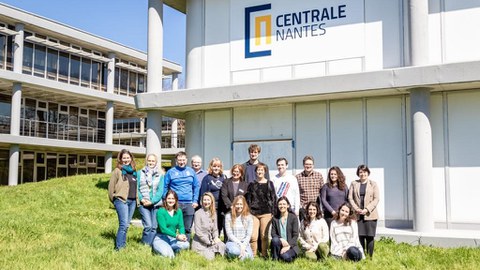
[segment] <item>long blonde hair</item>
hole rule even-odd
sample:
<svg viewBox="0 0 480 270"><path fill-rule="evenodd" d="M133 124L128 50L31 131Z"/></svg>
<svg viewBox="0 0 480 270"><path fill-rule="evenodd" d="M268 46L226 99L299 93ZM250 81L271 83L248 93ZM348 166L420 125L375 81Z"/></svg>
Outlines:
<svg viewBox="0 0 480 270"><path fill-rule="evenodd" d="M210 197L211 201L211 204L208 210L208 211L210 214L211 219L214 220L216 219L215 199L212 193L210 192L205 192L202 196L202 201L201 199L202 206L203 208L203 198L206 196Z"/></svg>
<svg viewBox="0 0 480 270"><path fill-rule="evenodd" d="M240 195L239 195L235 197L232 204L231 215L231 227L233 227L235 223L235 221L238 216L237 217L237 213L235 210L235 206L236 204L240 199L243 203L243 209L239 217L241 217L243 219L250 215L249 207L246 200L244 196Z"/></svg>
<svg viewBox="0 0 480 270"><path fill-rule="evenodd" d="M221 160L218 158L216 157L212 159L209 164L208 171L209 174L213 174L213 167L216 163L217 164L220 166L220 170L219 174L220 176L223 175L223 164Z"/></svg>

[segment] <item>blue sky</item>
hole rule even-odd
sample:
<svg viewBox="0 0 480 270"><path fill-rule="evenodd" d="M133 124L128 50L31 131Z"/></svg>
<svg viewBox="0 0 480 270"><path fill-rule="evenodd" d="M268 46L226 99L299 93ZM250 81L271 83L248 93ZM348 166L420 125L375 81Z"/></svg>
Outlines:
<svg viewBox="0 0 480 270"><path fill-rule="evenodd" d="M127 46L146 52L147 48L147 42L148 0L79 0L75 1L61 0L2 0L3 3L13 6L38 15L48 18L120 43ZM164 7L164 58L180 64L185 68L185 15L168 7Z"/></svg>

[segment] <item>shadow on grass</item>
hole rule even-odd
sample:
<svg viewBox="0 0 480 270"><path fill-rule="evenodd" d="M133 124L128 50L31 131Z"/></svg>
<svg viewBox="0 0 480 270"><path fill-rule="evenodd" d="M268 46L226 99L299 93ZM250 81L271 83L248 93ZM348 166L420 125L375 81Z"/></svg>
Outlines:
<svg viewBox="0 0 480 270"><path fill-rule="evenodd" d="M114 241L115 241L116 237L116 236L115 232L111 231L105 231L101 233L101 237L105 239L110 239Z"/></svg>
<svg viewBox="0 0 480 270"><path fill-rule="evenodd" d="M106 178L107 179L100 177L99 178L95 178L93 179L98 181L97 182L95 185L97 188L107 190L108 188L109 181L108 180L110 179Z"/></svg>

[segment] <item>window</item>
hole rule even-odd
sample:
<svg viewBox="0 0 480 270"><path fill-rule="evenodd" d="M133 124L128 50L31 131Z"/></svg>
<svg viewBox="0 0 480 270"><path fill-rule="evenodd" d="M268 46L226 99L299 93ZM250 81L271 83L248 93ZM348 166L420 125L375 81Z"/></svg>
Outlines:
<svg viewBox="0 0 480 270"><path fill-rule="evenodd" d="M5 67L5 63L6 47L7 37L4 35L0 35L0 68L4 68Z"/></svg>
<svg viewBox="0 0 480 270"><path fill-rule="evenodd" d="M64 52L60 52L59 55L59 81L62 82L66 83L68 82L69 68L69 54Z"/></svg>
<svg viewBox="0 0 480 270"><path fill-rule="evenodd" d="M80 57L73 55L71 55L70 68L70 84L79 85L80 69Z"/></svg>
<svg viewBox="0 0 480 270"><path fill-rule="evenodd" d="M81 65L81 86L86 87L90 87L91 68L91 60L86 58L82 58Z"/></svg>
<svg viewBox="0 0 480 270"><path fill-rule="evenodd" d="M47 77L48 79L57 80L58 62L59 57L58 56L58 51L53 49L50 49L50 47L47 51Z"/></svg>
<svg viewBox="0 0 480 270"><path fill-rule="evenodd" d="M24 44L23 59L23 73L26 74L32 74L33 60L33 44L29 42L25 42Z"/></svg>
<svg viewBox="0 0 480 270"><path fill-rule="evenodd" d="M91 81L91 87L94 89L100 89L101 68L101 64L99 62L93 61L92 62L92 66L91 70L92 70L91 76L92 74Z"/></svg>
<svg viewBox="0 0 480 270"><path fill-rule="evenodd" d="M102 66L101 81L102 85L101 88L102 90L106 90L107 86L108 76L108 65L107 63L103 63Z"/></svg>
<svg viewBox="0 0 480 270"><path fill-rule="evenodd" d="M125 95L127 95L128 81L128 71L123 69L121 69L120 72L120 94Z"/></svg>
<svg viewBox="0 0 480 270"><path fill-rule="evenodd" d="M45 69L46 51L46 47L41 45L36 44L35 46L34 53L34 74L35 76L44 77L45 73Z"/></svg>
<svg viewBox="0 0 480 270"><path fill-rule="evenodd" d="M138 74L138 86L137 93L144 93L145 91L145 75L141 74Z"/></svg>

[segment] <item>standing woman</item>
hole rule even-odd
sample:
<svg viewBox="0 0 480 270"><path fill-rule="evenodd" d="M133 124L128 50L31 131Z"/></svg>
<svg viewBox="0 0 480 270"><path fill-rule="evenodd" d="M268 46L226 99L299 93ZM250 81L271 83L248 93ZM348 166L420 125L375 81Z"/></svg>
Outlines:
<svg viewBox="0 0 480 270"><path fill-rule="evenodd" d="M223 256L225 252L225 244L220 240L216 222L217 218L215 207L215 199L211 192L205 192L202 197L201 204L201 208L195 213L194 222L194 227L195 233L192 244L192 249L209 260L214 260L216 252Z"/></svg>
<svg viewBox="0 0 480 270"><path fill-rule="evenodd" d="M345 177L343 173L339 167L334 166L329 169L328 176L327 184L322 187L320 195L325 220L329 226L339 207L339 206L348 201L348 190L347 186L345 182Z"/></svg>
<svg viewBox="0 0 480 270"><path fill-rule="evenodd" d="M343 259L355 261L359 261L365 257L363 251L363 249L359 241L358 234L358 229L355 212L349 203L344 203L339 208L330 226L330 236L331 244L330 251L332 256L337 259Z"/></svg>
<svg viewBox="0 0 480 270"><path fill-rule="evenodd" d="M237 257L241 260L246 259L253 259L253 253L249 243L252 235L253 227L253 217L250 213L245 197L241 195L239 195L234 198L231 211L226 214L225 219L225 229L228 240L226 244L226 253L228 257L233 258Z"/></svg>
<svg viewBox="0 0 480 270"><path fill-rule="evenodd" d="M171 190L168 190L163 203L163 207L157 211L158 232L153 241L152 246L153 251L156 253L166 257L172 258L180 251L189 248L189 244L188 239L185 233L185 229L182 210L179 208L178 201L178 197L175 191Z"/></svg>
<svg viewBox="0 0 480 270"><path fill-rule="evenodd" d="M257 248L257 244L259 236L261 240L261 254L266 259L268 255L267 251L268 245L268 235L269 225L271 221L273 212L275 211L276 195L273 182L266 178L265 179L265 174L267 167L264 163L259 162L255 169L257 180L249 184L246 195L247 202L254 217L253 216L254 223L252 237L250 242L254 257L256 256Z"/></svg>
<svg viewBox="0 0 480 270"><path fill-rule="evenodd" d="M248 183L243 179L244 173L243 168L241 164L236 164L230 169L231 177L226 180L223 184L221 190L221 196L224 208L228 213L232 207L232 203L235 197L239 195L245 195L247 191L248 187Z"/></svg>
<svg viewBox="0 0 480 270"><path fill-rule="evenodd" d="M299 240L300 244L305 252L305 256L309 259L315 260L322 259L326 258L329 252L329 247L328 243L329 239L329 233L328 226L326 222L322 217L322 213L317 203L312 201L308 203L306 208L307 212L307 215L303 221L301 222Z"/></svg>
<svg viewBox="0 0 480 270"><path fill-rule="evenodd" d="M117 231L115 245L115 250L119 250L125 247L126 243L126 237L130 222L133 216L137 202L137 174L133 155L127 149L122 149L117 156L117 165L112 174L109 183L108 189L110 201L113 203L116 210L119 222L119 226Z"/></svg>
<svg viewBox="0 0 480 270"><path fill-rule="evenodd" d="M272 238L271 245L271 253L273 260L281 260L287 262L291 262L301 253L297 243L299 232L298 219L291 209L291 205L286 196L283 196L277 200L278 211L272 221L272 227L271 234Z"/></svg>
<svg viewBox="0 0 480 270"><path fill-rule="evenodd" d="M223 164L219 158L214 158L209 162L208 174L203 178L202 183L200 189L200 199L205 192L209 192L214 195L215 201L215 207L217 215L217 219L216 217L218 232L220 233L223 228L224 220L225 209L223 209L224 205L221 198L220 193L221 189L226 178L223 173ZM199 206L201 203L199 200Z"/></svg>
<svg viewBox="0 0 480 270"><path fill-rule="evenodd" d="M368 252L369 256L372 257L374 250L374 238L376 234L378 215L377 207L379 200L379 192L378 185L373 181L369 179L370 171L366 165L359 165L356 174L360 179L356 180L351 183L349 194L349 201L357 214L358 220L358 229L360 242L364 250Z"/></svg>
<svg viewBox="0 0 480 270"><path fill-rule="evenodd" d="M161 203L161 199L163 194L164 182L164 175L161 169L158 168L158 160L156 154L149 154L146 158L146 166L138 172L139 180L137 181L138 185L138 197L140 202L139 211L142 217L143 232L141 242L146 245L151 245L156 233L158 225L156 215Z"/></svg>

